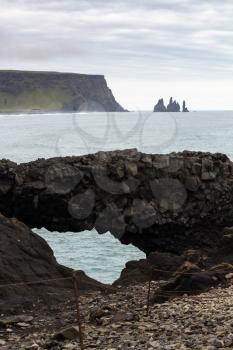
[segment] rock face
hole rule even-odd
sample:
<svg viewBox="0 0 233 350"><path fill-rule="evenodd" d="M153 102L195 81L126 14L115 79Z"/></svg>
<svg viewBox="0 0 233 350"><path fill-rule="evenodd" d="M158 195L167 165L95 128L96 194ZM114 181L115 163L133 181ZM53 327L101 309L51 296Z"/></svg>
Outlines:
<svg viewBox="0 0 233 350"><path fill-rule="evenodd" d="M220 285L226 288L233 275L233 257L232 253L233 241L233 234L223 230L219 239L215 247L210 247L203 245L200 250L187 250L181 255L157 252L150 253L148 257L139 261L133 261L127 262L118 280L114 282L114 285L121 286L134 285L148 281L162 281L154 296L154 301L161 302L174 297L185 294L198 294Z"/></svg>
<svg viewBox="0 0 233 350"><path fill-rule="evenodd" d="M177 103L175 99L174 102L172 97L171 96L169 103L167 107L167 112L180 112L180 106L178 102Z"/></svg>
<svg viewBox="0 0 233 350"><path fill-rule="evenodd" d="M46 160L41 160L19 165L3 159L0 163L0 210L5 216L17 218L33 228L45 227L49 230L78 232L95 228L101 234L109 231L124 244L132 243L147 254L156 251L180 254L188 249L198 249L202 247L215 247L218 243L221 236L220 228L233 225L233 164L225 155L195 152L172 153L168 155L144 154L134 150L105 152L78 157L55 158Z"/></svg>
<svg viewBox="0 0 233 350"><path fill-rule="evenodd" d="M27 226L15 219L8 219L0 214L0 285L28 282L46 279L57 278L66 278L72 276L72 270L58 264L54 256L52 251L46 242L39 236L31 231ZM71 285L71 281L64 280L51 284L49 283L26 286L20 286L8 288L0 288L0 297L2 302L17 303L24 301L37 303L42 298L47 298L48 302L53 298L57 300L62 298L68 291ZM6 304L5 307L10 310L11 304ZM0 310L4 305L0 304Z"/></svg>
<svg viewBox="0 0 233 350"><path fill-rule="evenodd" d="M67 73L47 72L6 71L0 71L0 113L18 113L61 112L88 111L113 111L122 112L124 110L116 101L111 91L108 87L104 76L98 75L91 75Z"/></svg>
<svg viewBox="0 0 233 350"><path fill-rule="evenodd" d="M150 253L146 259L142 259L138 261L130 261L126 263L125 267L122 271L120 277L114 283L114 285L129 285L133 284L144 283L150 279L155 280L160 280L158 279L166 280L170 278L176 271L187 259L186 255L179 255L168 253L154 252ZM160 271L170 271L169 273L165 272Z"/></svg>
<svg viewBox="0 0 233 350"><path fill-rule="evenodd" d="M154 112L180 112L180 105L175 99L174 102L172 97L171 97L167 106L167 108L164 104L164 100L163 99L159 99L157 103L154 108ZM182 112L189 112L188 108L186 107L186 103L187 102L183 101L182 110Z"/></svg>
<svg viewBox="0 0 233 350"><path fill-rule="evenodd" d="M72 270L57 263L52 251L44 239L39 236L32 231L25 225L16 219L9 219L0 214L0 295L1 301L0 306L0 310L7 310L19 308L25 304L28 306L42 302L48 304L64 300L73 288L72 281L66 278L72 277ZM108 287L88 277L81 271L76 271L79 282L79 287L81 291L86 291L101 290ZM33 282L52 279L59 279L51 282L20 285L20 283L28 282ZM19 283L19 285L11 287L9 286L4 288L1 286Z"/></svg>
<svg viewBox="0 0 233 350"><path fill-rule="evenodd" d="M164 100L163 99L159 99L157 104L156 104L154 108L154 112L166 112L167 110L164 104Z"/></svg>

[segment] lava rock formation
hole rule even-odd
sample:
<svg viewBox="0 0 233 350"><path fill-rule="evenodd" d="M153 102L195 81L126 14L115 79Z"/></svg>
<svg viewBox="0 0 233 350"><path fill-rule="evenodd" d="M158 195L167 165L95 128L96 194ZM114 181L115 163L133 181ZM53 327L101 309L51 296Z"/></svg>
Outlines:
<svg viewBox="0 0 233 350"><path fill-rule="evenodd" d="M169 101L169 103L166 108L164 103L164 99L159 99L157 103L154 108L154 112L180 112L181 110L180 104L175 100L171 97ZM188 108L186 107L186 103L187 102L183 101L182 108L182 112L189 112Z"/></svg>
<svg viewBox="0 0 233 350"><path fill-rule="evenodd" d="M44 227L52 231L69 231L78 232L95 228L101 234L109 231L124 244L133 244L147 254L154 251L171 252L179 254L190 248L195 249L205 246L214 247L219 239L219 228L233 225L233 164L225 155L196 152L171 153L167 155L143 154L135 150L102 152L85 156L43 159L24 164L18 164L5 160L0 161L0 212L8 217L15 217L34 229Z"/></svg>

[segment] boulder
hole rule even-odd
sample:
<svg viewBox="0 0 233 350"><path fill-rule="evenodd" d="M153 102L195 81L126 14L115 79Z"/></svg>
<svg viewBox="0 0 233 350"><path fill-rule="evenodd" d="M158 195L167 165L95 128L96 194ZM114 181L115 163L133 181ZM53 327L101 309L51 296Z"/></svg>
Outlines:
<svg viewBox="0 0 233 350"><path fill-rule="evenodd" d="M162 302L175 297L182 295L186 295L199 294L207 291L214 287L220 286L224 287L228 287L227 275L233 272L233 265L228 264L224 264L218 265L206 270L202 270L198 265L193 264L189 262L185 262L179 269L172 277L168 282L161 286L155 293L153 300L155 302Z"/></svg>
<svg viewBox="0 0 233 350"><path fill-rule="evenodd" d="M131 261L127 262L125 267L122 271L120 277L115 281L113 285L128 285L142 283L151 280L167 279L172 276L174 272L178 269L185 260L185 256L179 256L174 254L168 253L154 252L150 253L147 259L142 259L138 261Z"/></svg>
<svg viewBox="0 0 233 350"><path fill-rule="evenodd" d="M57 341L72 340L79 338L80 335L78 326L71 326L60 330L55 334L54 335L54 339L59 340Z"/></svg>
<svg viewBox="0 0 233 350"><path fill-rule="evenodd" d="M73 270L59 264L56 260L51 249L44 239L35 233L22 223L15 218L9 219L0 214L0 295L1 301L0 306L0 310L10 312L10 310L20 308L26 306L28 307L41 302L47 304L62 301L68 297L73 290L73 285L72 280ZM75 273L78 278L80 291L104 290L108 287L86 276L84 272L80 271ZM0 324L16 322L28 322L28 316L15 316L15 319L6 319L0 320Z"/></svg>

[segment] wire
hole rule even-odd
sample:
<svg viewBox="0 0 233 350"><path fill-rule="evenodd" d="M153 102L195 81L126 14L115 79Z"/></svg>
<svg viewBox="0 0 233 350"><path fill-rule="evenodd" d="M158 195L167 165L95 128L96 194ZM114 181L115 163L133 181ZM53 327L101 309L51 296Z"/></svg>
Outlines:
<svg viewBox="0 0 233 350"><path fill-rule="evenodd" d="M19 287L27 285L31 285L43 283L54 282L59 281L70 280L73 278L71 277L67 277L65 278L59 278L47 279L34 281L28 282L11 283L6 284L2 285L0 285L0 288L6 288L15 287Z"/></svg>

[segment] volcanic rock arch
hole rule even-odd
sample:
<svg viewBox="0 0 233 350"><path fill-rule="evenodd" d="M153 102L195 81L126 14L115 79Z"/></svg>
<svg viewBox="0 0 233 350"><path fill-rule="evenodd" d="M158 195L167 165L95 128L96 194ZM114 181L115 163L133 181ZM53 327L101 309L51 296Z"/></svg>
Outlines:
<svg viewBox="0 0 233 350"><path fill-rule="evenodd" d="M215 244L218 238L218 232L217 228L233 224L233 211L232 207L233 197L233 164L225 155L185 151L181 153L172 153L168 155L144 154L134 150L102 152L85 156L43 159L24 164L17 164L4 159L0 163L0 212L7 217L15 217L32 228L39 228L44 227L51 231L69 231L78 232L95 228L100 234L109 231L124 244L132 243L147 254L155 250L179 253L190 247L194 248Z"/></svg>

